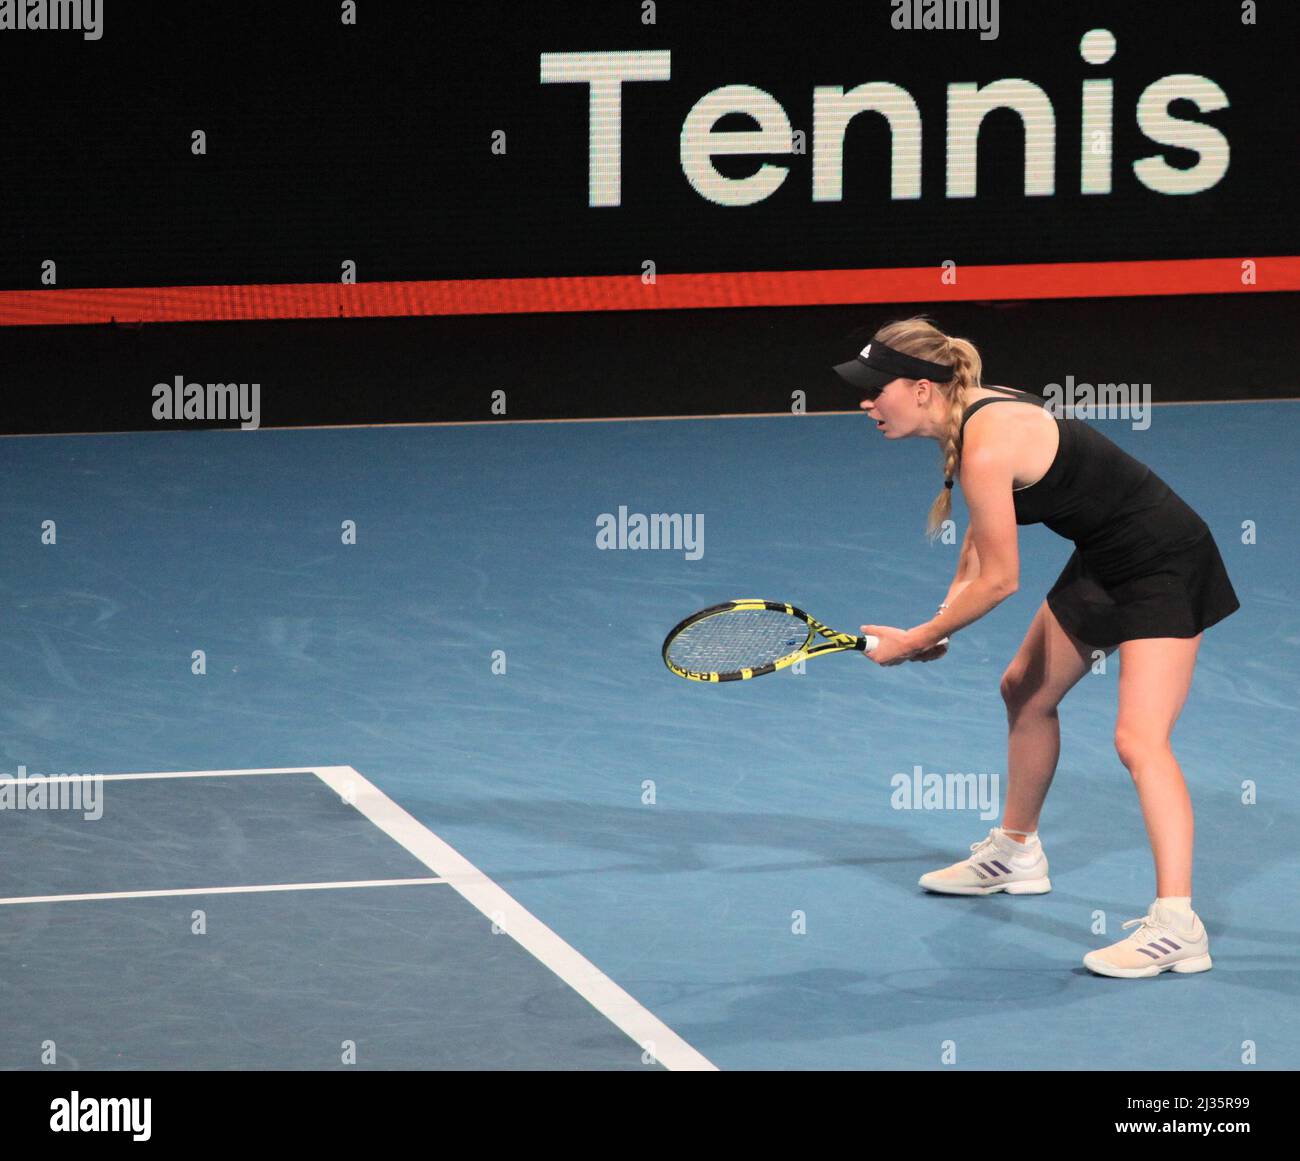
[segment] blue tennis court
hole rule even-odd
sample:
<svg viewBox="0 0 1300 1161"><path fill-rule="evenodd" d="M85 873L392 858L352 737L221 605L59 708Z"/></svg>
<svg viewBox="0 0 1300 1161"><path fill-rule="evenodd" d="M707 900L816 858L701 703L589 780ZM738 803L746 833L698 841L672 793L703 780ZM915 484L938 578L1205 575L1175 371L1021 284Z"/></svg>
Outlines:
<svg viewBox="0 0 1300 1161"><path fill-rule="evenodd" d="M454 1068L987 1069L1004 1065L1011 1035L1021 1069L1157 1069L1298 1068L1300 789L1295 779L1300 691L1300 618L1294 606L1296 402L1159 406L1148 431L1098 419L1106 435L1153 468L1212 526L1243 608L1208 632L1173 743L1198 811L1195 904L1213 939L1214 971L1128 983L1092 976L1079 961L1155 897L1151 858L1134 789L1112 746L1118 654L1062 703L1062 757L1041 825L1056 888L1044 897L932 897L915 885L920 873L957 859L998 820L981 805L900 794L900 782L968 775L995 796L1005 784L1006 724L997 682L1072 546L1039 526L1022 528L1020 591L962 634L942 661L884 669L845 654L756 681L712 688L672 677L658 655L664 632L692 609L737 596L789 599L835 627L917 623L943 598L960 543L928 545L922 524L939 479L931 444L884 447L861 416L847 415L4 438L1 585L8 618L0 675L4 775L51 780L32 809L0 809L0 1068L35 1068L52 1041L60 1068ZM606 529L669 513L686 533L644 550ZM100 812L53 807L54 787L99 776Z"/></svg>

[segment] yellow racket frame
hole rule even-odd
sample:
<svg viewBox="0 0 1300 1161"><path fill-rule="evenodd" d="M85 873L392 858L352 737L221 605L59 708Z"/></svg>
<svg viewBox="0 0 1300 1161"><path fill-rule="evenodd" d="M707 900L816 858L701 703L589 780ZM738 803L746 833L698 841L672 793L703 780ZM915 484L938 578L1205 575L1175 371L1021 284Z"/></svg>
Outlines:
<svg viewBox="0 0 1300 1161"><path fill-rule="evenodd" d="M874 638L854 636L833 630L790 603L771 601L759 598L746 598L729 601L700 610L684 619L667 634L662 647L664 664L676 675L691 681L714 683L749 679L786 668L805 658L843 651L866 651L877 643ZM669 648L674 639L688 627L708 618L738 611L758 611L764 609L781 612L803 621L808 627L808 634L803 644L792 652L768 664L726 673L693 671L682 668L669 659ZM825 639L825 643L813 645L814 640L819 636Z"/></svg>

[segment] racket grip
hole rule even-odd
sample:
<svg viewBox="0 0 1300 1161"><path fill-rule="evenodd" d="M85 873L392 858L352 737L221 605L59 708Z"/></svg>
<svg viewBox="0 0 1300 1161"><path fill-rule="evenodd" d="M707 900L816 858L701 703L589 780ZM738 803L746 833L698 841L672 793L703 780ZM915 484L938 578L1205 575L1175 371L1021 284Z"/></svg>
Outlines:
<svg viewBox="0 0 1300 1161"><path fill-rule="evenodd" d="M872 635L867 634L862 637L863 642L862 651L869 654L879 643L879 639ZM936 645L942 645L946 646L951 642L947 636L937 641Z"/></svg>

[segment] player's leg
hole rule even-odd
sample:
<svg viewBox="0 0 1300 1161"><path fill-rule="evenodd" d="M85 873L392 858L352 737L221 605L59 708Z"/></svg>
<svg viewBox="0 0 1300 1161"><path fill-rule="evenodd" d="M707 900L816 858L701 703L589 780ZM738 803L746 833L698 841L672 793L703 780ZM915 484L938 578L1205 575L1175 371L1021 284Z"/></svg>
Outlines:
<svg viewBox="0 0 1300 1161"><path fill-rule="evenodd" d="M1009 716L1008 787L1002 828L994 828L986 839L972 845L972 854L962 861L920 876L919 885L929 891L948 894L985 895L1004 891L1011 894L1042 894L1051 890L1043 844L1036 839L1029 843L1025 835L1007 833L1007 829L1028 832L1036 831L1039 813L1053 776L1059 751L1058 703L1090 667L1093 649L1064 630L1045 601L1032 621L1023 642L1004 675L1001 687Z"/></svg>
<svg viewBox="0 0 1300 1161"><path fill-rule="evenodd" d="M1212 968L1208 932L1191 907L1194 823L1190 796L1169 739L1190 688L1200 637L1191 638L1157 638L1126 641L1120 645L1119 709L1114 744L1137 788L1156 866L1157 898L1144 917L1124 923L1125 928L1137 926L1135 933L1109 946L1089 952L1082 961L1094 973L1115 977L1148 977L1170 969L1179 973L1199 973Z"/></svg>
<svg viewBox="0 0 1300 1161"><path fill-rule="evenodd" d="M1002 677L1001 691L1008 715L1008 786L1002 827L1012 830L1035 832L1042 806L1052 781L1060 753L1060 731L1057 707L1066 694L1091 667L1094 648L1065 631L1045 600L1033 619L1021 645ZM1011 835L1019 842L1025 836Z"/></svg>
<svg viewBox="0 0 1300 1161"><path fill-rule="evenodd" d="M1155 638L1126 641L1120 645L1119 708L1115 733L1116 750L1135 783L1155 862L1158 897L1191 897L1194 824L1192 805L1183 775L1170 744L1171 733L1190 689L1201 635L1191 638Z"/></svg>

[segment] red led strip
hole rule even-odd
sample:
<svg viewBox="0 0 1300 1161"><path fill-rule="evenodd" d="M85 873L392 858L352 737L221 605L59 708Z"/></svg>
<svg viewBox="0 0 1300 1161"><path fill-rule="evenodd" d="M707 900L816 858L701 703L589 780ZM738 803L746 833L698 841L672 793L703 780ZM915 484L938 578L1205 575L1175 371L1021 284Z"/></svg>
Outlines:
<svg viewBox="0 0 1300 1161"><path fill-rule="evenodd" d="M0 291L0 326L340 318L803 306L868 303L1012 300L1300 291L1300 256L1281 257L1037 264L955 267L955 281L946 283L937 267L679 274L663 273L649 286L637 275L357 283L272 284ZM1253 263L1253 283L1242 282L1248 261Z"/></svg>

